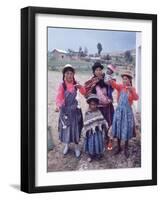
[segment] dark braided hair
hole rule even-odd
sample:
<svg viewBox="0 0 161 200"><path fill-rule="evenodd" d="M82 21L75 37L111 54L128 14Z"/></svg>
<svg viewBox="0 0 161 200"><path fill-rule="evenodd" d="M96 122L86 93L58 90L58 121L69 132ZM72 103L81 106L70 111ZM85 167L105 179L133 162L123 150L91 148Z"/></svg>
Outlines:
<svg viewBox="0 0 161 200"><path fill-rule="evenodd" d="M67 88L65 81L65 73L63 73L63 83L62 84L65 91ZM74 77L73 78L73 83L74 85L77 84L77 83ZM76 86L75 89L77 89Z"/></svg>

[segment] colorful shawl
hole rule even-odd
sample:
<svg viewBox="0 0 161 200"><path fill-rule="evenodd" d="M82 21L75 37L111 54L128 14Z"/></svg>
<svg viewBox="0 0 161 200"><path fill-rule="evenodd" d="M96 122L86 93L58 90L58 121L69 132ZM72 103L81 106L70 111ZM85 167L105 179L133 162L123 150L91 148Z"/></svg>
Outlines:
<svg viewBox="0 0 161 200"><path fill-rule="evenodd" d="M106 120L105 120L103 116L99 110L95 110L97 111L88 111L85 113L84 124L83 130L82 131L84 136L87 133L85 132L92 130L93 134L94 132L95 134L96 128L101 131L103 131L103 130L105 126L108 130L108 124Z"/></svg>
<svg viewBox="0 0 161 200"><path fill-rule="evenodd" d="M93 76L92 78L85 82L85 86L84 84L86 91L86 96L85 94L86 97L90 95L93 89L99 81L99 79L100 78L96 77Z"/></svg>
<svg viewBox="0 0 161 200"><path fill-rule="evenodd" d="M93 89L96 88L97 85L100 86L98 85L100 80L98 77L93 76L92 78L85 82L84 86L86 91L85 97L88 97L91 93L96 93L96 91L94 92ZM112 100L113 100L112 94L113 90L112 86L104 83L104 87L106 88L107 92L107 97ZM102 81L104 82L104 75L103 73L103 77Z"/></svg>

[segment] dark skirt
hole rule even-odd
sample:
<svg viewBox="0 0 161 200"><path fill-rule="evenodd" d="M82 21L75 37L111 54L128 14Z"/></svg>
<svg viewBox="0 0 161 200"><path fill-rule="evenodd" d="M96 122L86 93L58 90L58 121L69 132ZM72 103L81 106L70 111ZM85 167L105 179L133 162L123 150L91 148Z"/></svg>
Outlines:
<svg viewBox="0 0 161 200"><path fill-rule="evenodd" d="M81 132L83 125L83 119L82 112L80 108L72 109L65 109L65 108L60 111L60 112L58 128L59 136L60 141L64 143L73 143L78 144L80 139Z"/></svg>
<svg viewBox="0 0 161 200"><path fill-rule="evenodd" d="M99 109L107 122L109 127L112 125L114 112L114 108L112 103L108 104L108 105L103 107L99 107Z"/></svg>
<svg viewBox="0 0 161 200"><path fill-rule="evenodd" d="M135 126L134 115L131 107L129 104L127 94L122 92L120 96L119 102L117 108L116 108L113 120L112 129L113 136L121 140L125 140L126 141L135 136L136 136L135 131Z"/></svg>
<svg viewBox="0 0 161 200"><path fill-rule="evenodd" d="M93 134L92 131L88 131L86 134L85 142L84 144L85 152L92 156L95 156L103 154L104 145L103 136L102 132L98 130L99 131L95 131Z"/></svg>

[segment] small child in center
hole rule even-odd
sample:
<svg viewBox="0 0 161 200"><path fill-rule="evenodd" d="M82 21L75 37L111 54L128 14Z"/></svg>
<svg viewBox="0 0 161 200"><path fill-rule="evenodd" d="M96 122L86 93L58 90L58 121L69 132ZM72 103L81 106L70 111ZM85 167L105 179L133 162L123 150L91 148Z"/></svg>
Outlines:
<svg viewBox="0 0 161 200"><path fill-rule="evenodd" d="M104 144L104 131L108 129L108 125L106 120L104 118L97 106L98 106L99 102L99 99L96 94L92 94L87 98L87 102L89 105L88 111L85 114L83 131L83 135L85 135L85 143L84 141L85 148L85 152L88 153L89 158L88 159L89 162L96 158L99 159L103 156Z"/></svg>

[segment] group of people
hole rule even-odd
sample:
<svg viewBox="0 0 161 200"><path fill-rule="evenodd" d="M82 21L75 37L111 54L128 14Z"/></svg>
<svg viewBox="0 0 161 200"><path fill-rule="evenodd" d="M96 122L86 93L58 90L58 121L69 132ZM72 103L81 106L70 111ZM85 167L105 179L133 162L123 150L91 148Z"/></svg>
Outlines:
<svg viewBox="0 0 161 200"><path fill-rule="evenodd" d="M134 100L138 100L138 95L135 89L132 85L133 74L127 70L121 74L122 80L121 84L117 83L117 82L113 75L116 69L112 64L108 65L105 74L103 71L104 67L101 63L97 62L92 66L93 76L82 85L75 80L75 69L69 64L65 65L62 72L63 77L56 96L56 112L59 112L58 130L60 142L64 143L63 154L66 155L69 150L69 143L75 143L75 155L78 159L81 153L79 146L81 135L84 135L84 150L88 155L88 161L90 162L96 158L101 158L106 147L111 151L113 143L113 138L117 138L117 149L115 154L119 154L121 151L121 140L125 141L124 148L124 153L127 158L129 157L128 144L129 139L135 136L135 124L133 111L131 106ZM80 108L76 97L78 91L85 97L88 105L88 109L83 117L81 108ZM113 92L115 88L117 91L117 101L118 103L116 109L114 109L113 102Z"/></svg>

